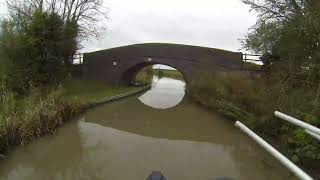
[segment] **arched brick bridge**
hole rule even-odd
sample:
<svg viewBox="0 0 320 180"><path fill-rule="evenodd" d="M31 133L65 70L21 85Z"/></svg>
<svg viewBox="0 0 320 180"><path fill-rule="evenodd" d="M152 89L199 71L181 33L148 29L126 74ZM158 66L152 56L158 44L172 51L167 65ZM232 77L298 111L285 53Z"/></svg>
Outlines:
<svg viewBox="0 0 320 180"><path fill-rule="evenodd" d="M198 72L209 72L238 70L241 68L242 58L242 53L204 47L192 46L173 44L151 43L146 44L139 44L120 47L93 52L84 54L83 59L83 73L85 78L92 80L98 80L115 84L129 84L135 77L138 72L144 67L155 64L162 64L170 66L176 69L182 73L187 82L197 76Z"/></svg>

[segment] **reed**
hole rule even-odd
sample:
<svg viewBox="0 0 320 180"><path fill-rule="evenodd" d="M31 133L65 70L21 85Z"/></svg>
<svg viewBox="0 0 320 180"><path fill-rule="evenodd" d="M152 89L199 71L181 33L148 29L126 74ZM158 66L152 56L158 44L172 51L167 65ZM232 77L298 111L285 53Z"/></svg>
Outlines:
<svg viewBox="0 0 320 180"><path fill-rule="evenodd" d="M33 90L28 97L19 98L13 93L5 89L4 85L1 85L0 110L0 154L6 154L10 148L17 146L23 146L28 143L41 136L53 133L68 120L69 120L81 110L80 104L74 101L67 101L61 98L59 91L54 90L50 92L43 92L39 90Z"/></svg>

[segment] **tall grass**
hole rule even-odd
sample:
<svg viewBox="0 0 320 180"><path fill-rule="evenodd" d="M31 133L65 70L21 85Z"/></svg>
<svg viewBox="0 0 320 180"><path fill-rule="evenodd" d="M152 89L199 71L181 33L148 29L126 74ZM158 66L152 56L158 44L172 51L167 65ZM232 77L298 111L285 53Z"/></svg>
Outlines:
<svg viewBox="0 0 320 180"><path fill-rule="evenodd" d="M77 102L66 101L61 98L58 91L46 92L38 90L33 90L28 97L19 98L13 93L6 89L4 83L1 83L0 88L0 154L6 154L11 147L17 146L22 146L38 137L55 132L56 129L80 111L80 106Z"/></svg>
<svg viewBox="0 0 320 180"><path fill-rule="evenodd" d="M235 73L233 74L207 74L202 76L198 79L190 83L190 96L199 103L209 108L213 109L235 121L240 120L249 126L261 135L268 139L284 152L290 158L296 162L320 161L320 143L310 137L302 130L274 117L273 112L278 110L303 120L316 126L320 126L320 108L319 103L315 103L316 92L316 88L312 87L307 88L294 86L271 80L261 79L252 79L240 74Z"/></svg>

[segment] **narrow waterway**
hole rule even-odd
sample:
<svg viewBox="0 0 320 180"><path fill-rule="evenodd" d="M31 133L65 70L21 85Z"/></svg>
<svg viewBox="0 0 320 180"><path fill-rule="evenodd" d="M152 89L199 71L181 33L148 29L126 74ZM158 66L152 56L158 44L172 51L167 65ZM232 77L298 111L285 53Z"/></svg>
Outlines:
<svg viewBox="0 0 320 180"><path fill-rule="evenodd" d="M216 114L203 108L184 98L184 82L168 78L164 79L155 79L151 90L142 95L125 99L120 101L104 105L89 111L77 120L67 124L54 135L43 138L21 149L16 150L6 159L0 162L0 179L17 180L70 180L74 179L103 180L144 180L153 171L161 171L168 180L210 180L219 179L258 180L295 179L290 173L258 146L236 128L229 120L222 118Z"/></svg>

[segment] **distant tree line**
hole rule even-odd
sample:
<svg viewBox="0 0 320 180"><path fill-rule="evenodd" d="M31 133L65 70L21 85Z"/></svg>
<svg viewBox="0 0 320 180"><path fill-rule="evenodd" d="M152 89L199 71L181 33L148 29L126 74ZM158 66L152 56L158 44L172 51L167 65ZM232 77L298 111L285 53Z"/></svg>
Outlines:
<svg viewBox="0 0 320 180"><path fill-rule="evenodd" d="M92 37L97 37L104 30L103 26L99 25L98 21L106 17L106 10L103 6L103 0L14 0L8 0L7 5L9 12L9 17L1 21L0 42L0 60L1 66L0 70L5 77L5 81L10 88L15 91L22 94L28 91L32 87L55 84L60 82L65 79L70 70L75 53L79 50L81 41Z"/></svg>

